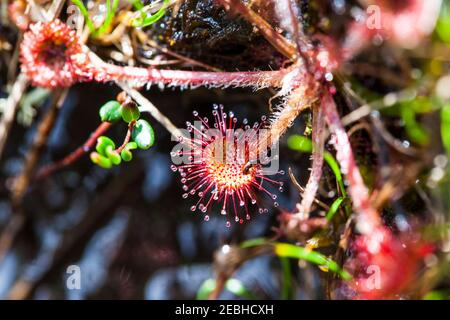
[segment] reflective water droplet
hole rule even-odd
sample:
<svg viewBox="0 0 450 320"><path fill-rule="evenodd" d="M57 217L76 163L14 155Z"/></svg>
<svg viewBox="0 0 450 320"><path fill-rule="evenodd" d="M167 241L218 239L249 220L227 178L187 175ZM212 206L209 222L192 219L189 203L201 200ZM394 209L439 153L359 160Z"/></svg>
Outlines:
<svg viewBox="0 0 450 320"><path fill-rule="evenodd" d="M203 197L204 195L204 193L203 192L199 192L198 195L199 197Z"/></svg>
<svg viewBox="0 0 450 320"><path fill-rule="evenodd" d="M198 112L195 110L192 112L194 116L198 116Z"/></svg>
<svg viewBox="0 0 450 320"><path fill-rule="evenodd" d="M256 202L256 199L252 199L251 202L252 204L256 204L257 200Z"/></svg>
<svg viewBox="0 0 450 320"><path fill-rule="evenodd" d="M186 183L187 179L186 181L186 178L183 178L181 179L181 183L184 183L182 184Z"/></svg>
<svg viewBox="0 0 450 320"><path fill-rule="evenodd" d="M272 197L273 200L276 200L277 199L277 195L273 194Z"/></svg>
<svg viewBox="0 0 450 320"><path fill-rule="evenodd" d="M224 210L221 210L221 214L224 215L226 215L227 211L226 213L226 210L222 209Z"/></svg>
<svg viewBox="0 0 450 320"><path fill-rule="evenodd" d="M207 211L207 207L206 206L201 209L202 212L206 212Z"/></svg>
<svg viewBox="0 0 450 320"><path fill-rule="evenodd" d="M204 217L204 221L209 221L209 215L205 215Z"/></svg>
<svg viewBox="0 0 450 320"><path fill-rule="evenodd" d="M240 201L240 203L239 203L241 207L245 205L245 202L244 201Z"/></svg>
<svg viewBox="0 0 450 320"><path fill-rule="evenodd" d="M191 206L190 209L191 211L195 211L196 210L196 206L194 205L195 206Z"/></svg>
<svg viewBox="0 0 450 320"><path fill-rule="evenodd" d="M249 214L247 214L246 217L247 220L251 220L249 219L251 218Z"/></svg>
<svg viewBox="0 0 450 320"><path fill-rule="evenodd" d="M262 208L259 208L258 211L261 215L264 211Z"/></svg>
<svg viewBox="0 0 450 320"><path fill-rule="evenodd" d="M171 165L171 169L174 173L175 172L178 170L176 166L175 165Z"/></svg>
<svg viewBox="0 0 450 320"><path fill-rule="evenodd" d="M238 222L239 221L239 217L237 216L235 216L235 222Z"/></svg>
<svg viewBox="0 0 450 320"><path fill-rule="evenodd" d="M285 189L281 186L277 189L281 192L285 191L283 190Z"/></svg>
<svg viewBox="0 0 450 320"><path fill-rule="evenodd" d="M182 198L186 199L188 197L188 193L184 193L182 196Z"/></svg>
<svg viewBox="0 0 450 320"><path fill-rule="evenodd" d="M230 221L227 221L226 223L226 227L229 228L231 225Z"/></svg>
<svg viewBox="0 0 450 320"><path fill-rule="evenodd" d="M278 207L279 205L279 203L278 202L274 202L274 207Z"/></svg>

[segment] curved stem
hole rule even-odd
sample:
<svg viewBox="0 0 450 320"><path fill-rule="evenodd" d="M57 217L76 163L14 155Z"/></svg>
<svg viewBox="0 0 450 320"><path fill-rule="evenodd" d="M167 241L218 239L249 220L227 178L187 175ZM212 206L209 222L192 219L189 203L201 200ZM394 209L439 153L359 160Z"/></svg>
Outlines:
<svg viewBox="0 0 450 320"><path fill-rule="evenodd" d="M368 234L377 227L382 225L380 216L370 203L369 192L364 182L355 160L348 136L342 124L334 101L330 93L326 92L323 97L323 107L325 115L330 131L333 135L333 141L336 151L336 157L341 166L341 171L347 176L349 193L352 199L354 209L358 213L357 218L357 230L363 234Z"/></svg>
<svg viewBox="0 0 450 320"><path fill-rule="evenodd" d="M73 163L86 153L92 149L96 142L98 137L102 135L110 128L112 124L108 122L103 122L90 136L88 140L81 146L67 156L61 160L47 165L41 168L37 173L34 179L37 180L43 179L49 176L55 172Z"/></svg>

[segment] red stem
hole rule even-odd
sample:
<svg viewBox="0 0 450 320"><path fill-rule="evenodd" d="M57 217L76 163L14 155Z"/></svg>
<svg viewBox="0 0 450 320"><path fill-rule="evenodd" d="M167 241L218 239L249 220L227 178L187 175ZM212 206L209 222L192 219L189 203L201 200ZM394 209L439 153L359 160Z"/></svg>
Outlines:
<svg viewBox="0 0 450 320"><path fill-rule="evenodd" d="M333 98L329 92L326 92L323 97L322 104L330 131L333 135L333 141L336 151L336 157L341 166L342 173L346 175L349 185L349 193L352 199L354 209L358 213L357 218L357 223L358 231L364 234L368 234L376 228L382 225L380 217L377 212L370 203L369 192L364 182L354 157L348 136L342 124Z"/></svg>
<svg viewBox="0 0 450 320"><path fill-rule="evenodd" d="M86 153L92 149L96 142L98 137L102 135L110 128L112 124L108 122L103 122L90 136L89 138L83 145L79 147L73 152L61 160L44 166L36 173L35 180L43 179L49 176L55 172L73 163Z"/></svg>
<svg viewBox="0 0 450 320"><path fill-rule="evenodd" d="M132 131L136 123L136 121L133 121L129 123L127 133L125 138L124 141L120 147L115 150L119 155L130 141L132 132Z"/></svg>
<svg viewBox="0 0 450 320"><path fill-rule="evenodd" d="M324 99L321 105L313 107L313 114L312 137L313 142L312 163L312 168L310 176L302 196L302 202L300 203L299 212L302 216L307 215L310 211L316 195L322 175L323 158L324 148L324 131L325 127L324 108Z"/></svg>
<svg viewBox="0 0 450 320"><path fill-rule="evenodd" d="M92 68L91 72L94 76L95 80L102 82L124 80L135 81L139 84L150 84L174 86L190 86L231 87L240 87L251 86L257 88L273 87L277 88L282 86L283 79L293 68L282 69L275 71L257 71L235 72L218 72L196 71L168 70L161 70L150 68L129 67L119 66L102 62L98 63L92 63Z"/></svg>

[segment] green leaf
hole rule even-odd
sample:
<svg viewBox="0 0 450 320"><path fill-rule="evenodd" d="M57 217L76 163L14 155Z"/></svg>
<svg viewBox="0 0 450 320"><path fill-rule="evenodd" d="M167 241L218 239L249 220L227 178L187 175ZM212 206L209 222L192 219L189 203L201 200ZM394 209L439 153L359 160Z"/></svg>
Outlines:
<svg viewBox="0 0 450 320"><path fill-rule="evenodd" d="M280 261L282 266L283 273L282 284L282 298L283 300L287 300L291 298L292 296L292 284L291 277L292 279L291 272L291 267L289 259L285 257L280 257Z"/></svg>
<svg viewBox="0 0 450 320"><path fill-rule="evenodd" d="M85 20L89 30L91 33L95 33L95 27L89 15L89 13L82 0L71 0L79 9Z"/></svg>
<svg viewBox="0 0 450 320"><path fill-rule="evenodd" d="M116 152L112 146L107 146L105 150L105 152L107 156L111 161L114 165L118 165L121 163L122 159L120 155Z"/></svg>
<svg viewBox="0 0 450 320"><path fill-rule="evenodd" d="M140 112L138 107L133 103L129 103L131 104L126 104L122 106L121 111L121 115L123 120L128 123L138 120L140 116Z"/></svg>
<svg viewBox="0 0 450 320"><path fill-rule="evenodd" d="M331 153L330 153L326 151L324 153L324 159L325 161L329 166L333 172L333 174L334 174L340 190L343 197L347 197L347 193L346 192L342 175L339 164L337 162Z"/></svg>
<svg viewBox="0 0 450 320"><path fill-rule="evenodd" d="M431 291L426 294L423 298L423 300L449 300L450 298L450 290L442 290L438 291Z"/></svg>
<svg viewBox="0 0 450 320"><path fill-rule="evenodd" d="M313 148L312 143L312 142L309 138L299 135L292 135L288 138L287 142L289 148L296 151L307 153L311 153Z"/></svg>
<svg viewBox="0 0 450 320"><path fill-rule="evenodd" d="M317 265L323 270L324 269L331 271L337 274L345 280L351 279L351 275L340 267L336 262L319 253L315 251L309 250L303 247L290 244L286 243L275 243L274 247L274 251L276 255L280 257L293 258L307 261Z"/></svg>
<svg viewBox="0 0 450 320"><path fill-rule="evenodd" d="M448 155L450 156L450 103L449 103L442 108L441 113L441 134L443 142L443 144L446 150Z"/></svg>
<svg viewBox="0 0 450 320"><path fill-rule="evenodd" d="M115 149L115 145L113 141L109 138L105 136L101 136L97 139L96 150L100 155L104 156L108 156L106 152L107 150L108 149L113 150Z"/></svg>
<svg viewBox="0 0 450 320"><path fill-rule="evenodd" d="M151 15L145 12L143 7L137 12L140 12L140 16L136 18L135 18L131 21L131 25L134 27L145 27L150 25L156 22L164 16L166 11L169 0L164 0L164 2L162 6L155 14Z"/></svg>
<svg viewBox="0 0 450 320"><path fill-rule="evenodd" d="M150 148L154 144L155 140L154 130L151 126L146 120L141 119L136 122L136 123L133 129L132 134L133 141L136 142L137 146L141 149L145 150Z"/></svg>
<svg viewBox="0 0 450 320"><path fill-rule="evenodd" d="M341 205L344 200L344 197L339 197L333 202L328 211L326 217L327 221L331 221Z"/></svg>
<svg viewBox="0 0 450 320"><path fill-rule="evenodd" d="M121 110L121 106L119 102L112 100L114 101L109 101L102 106L99 111L99 114L102 122L115 122L121 119L122 117Z"/></svg>
<svg viewBox="0 0 450 320"><path fill-rule="evenodd" d="M133 150L138 148L138 146L136 142L133 141L128 143L127 144L123 150L122 149L121 155L122 159L127 162L131 161L133 157L132 152L129 150Z"/></svg>
<svg viewBox="0 0 450 320"><path fill-rule="evenodd" d="M120 155L122 159L126 162L128 162L132 160L133 156L131 152L125 148L126 149L123 149Z"/></svg>
<svg viewBox="0 0 450 320"><path fill-rule="evenodd" d="M240 247L243 248L247 248L264 245L269 243L267 239L262 237L260 238L256 238L248 240L245 241L241 243Z"/></svg>
<svg viewBox="0 0 450 320"><path fill-rule="evenodd" d="M117 10L119 2L119 0L113 0L113 4L111 6L111 0L106 0L107 8L107 14L105 19L101 26L94 32L94 37L98 37L100 36L107 31L111 23L115 13Z"/></svg>
<svg viewBox="0 0 450 320"><path fill-rule="evenodd" d="M440 36L441 40L448 44L450 44L450 6L444 2L444 3L441 9L441 14L437 22L436 29L436 33Z"/></svg>
<svg viewBox="0 0 450 320"><path fill-rule="evenodd" d="M112 164L110 160L104 156L97 153L98 152L93 152L90 154L90 158L93 163L103 168L108 169L112 167Z"/></svg>
<svg viewBox="0 0 450 320"><path fill-rule="evenodd" d="M417 122L416 117L416 113L414 109L408 105L404 105L401 109L401 113L402 119L405 124L405 128L408 135L412 140L419 144L423 146L429 144L429 136L425 129Z"/></svg>
<svg viewBox="0 0 450 320"><path fill-rule="evenodd" d="M132 142L127 143L127 146L126 144L125 149L129 150L133 150L138 148L138 146L136 142L130 141Z"/></svg>

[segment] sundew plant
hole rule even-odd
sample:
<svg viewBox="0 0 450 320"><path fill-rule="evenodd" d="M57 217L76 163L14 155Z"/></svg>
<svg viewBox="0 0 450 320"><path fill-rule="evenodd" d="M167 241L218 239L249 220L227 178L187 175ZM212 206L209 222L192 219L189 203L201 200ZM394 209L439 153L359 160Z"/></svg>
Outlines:
<svg viewBox="0 0 450 320"><path fill-rule="evenodd" d="M450 122L450 3L440 0L347 0L337 1L315 0L4 0L0 6L0 275L0 299L76 298L171 299L449 299ZM76 292L69 289L72 269L81 273Z"/></svg>

